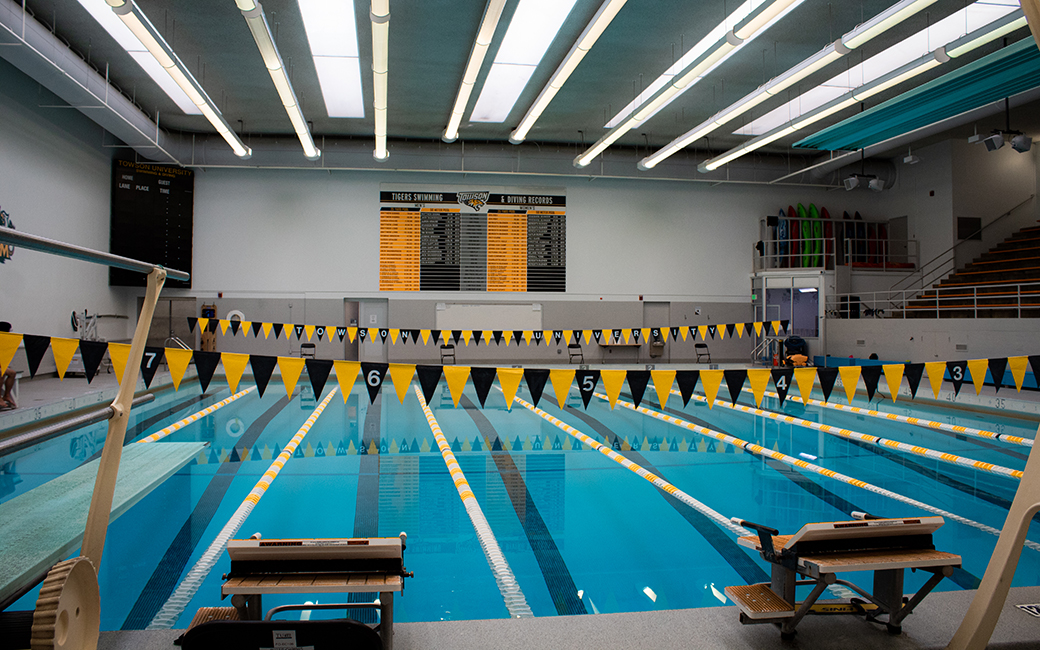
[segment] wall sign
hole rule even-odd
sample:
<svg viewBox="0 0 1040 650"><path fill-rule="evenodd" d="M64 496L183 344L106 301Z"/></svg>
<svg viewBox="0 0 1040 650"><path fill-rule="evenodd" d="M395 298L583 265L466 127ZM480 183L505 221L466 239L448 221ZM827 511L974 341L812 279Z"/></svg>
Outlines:
<svg viewBox="0 0 1040 650"><path fill-rule="evenodd" d="M5 263L7 260L12 258L15 247L7 242L0 242L0 264ZM0 208L0 227L7 227L15 230L15 225L11 219L9 213Z"/></svg>
<svg viewBox="0 0 1040 650"><path fill-rule="evenodd" d="M455 192L394 190L380 192L380 291L564 292L566 288L566 197L562 194L507 193L476 189Z"/></svg>

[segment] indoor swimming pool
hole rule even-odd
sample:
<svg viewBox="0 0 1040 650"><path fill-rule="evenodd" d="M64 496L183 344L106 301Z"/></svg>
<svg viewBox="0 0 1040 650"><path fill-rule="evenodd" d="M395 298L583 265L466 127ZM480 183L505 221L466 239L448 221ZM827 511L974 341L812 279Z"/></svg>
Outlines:
<svg viewBox="0 0 1040 650"><path fill-rule="evenodd" d="M724 587L769 580L769 566L754 553L737 545L735 532L658 488L517 402L509 412L501 391L492 390L483 409L469 384L457 409L443 380L428 405L466 478L531 612L537 616L709 607L727 604ZM807 522L848 519L854 510L892 518L951 512L935 536L935 548L963 555L963 567L937 589L975 588L983 574L1018 483L1016 479L722 407L672 395L662 410L654 390L647 390L642 406L819 466L928 505L931 511L745 449L595 397L586 409L574 387L562 411L548 389L537 407L669 482L723 517L739 517L792 533ZM402 405L388 381L373 404L360 381L345 400L335 394L234 537L389 537L408 532L405 566L414 573L394 602L397 622L503 618L510 614L415 392L407 391ZM173 628L185 628L199 607L220 605L221 577L231 566L225 552L188 597L178 587L273 462L332 389L333 381L318 398L304 382L291 400L274 384L261 399L255 390L157 442L207 442L209 448L111 524L100 574L103 630L143 629L174 610ZM760 408L1016 470L1023 469L1030 448L821 407L766 397ZM106 430L99 424L0 460L5 469L1 503L91 459ZM231 395L226 385L212 384L204 397L193 382L136 410L127 436L136 441ZM1036 427L1025 419L900 400L876 408L941 421L1032 439ZM1028 543L1015 576L1015 586L1040 585L1040 545ZM916 590L929 574L907 573L906 591ZM264 609L304 598L264 596ZM33 609L36 589L11 608ZM345 596L320 594L309 600L342 603ZM871 579L865 572L846 576L855 581ZM524 385L516 396L532 401ZM1036 522L1029 538L1040 540ZM750 392L740 402L754 406Z"/></svg>

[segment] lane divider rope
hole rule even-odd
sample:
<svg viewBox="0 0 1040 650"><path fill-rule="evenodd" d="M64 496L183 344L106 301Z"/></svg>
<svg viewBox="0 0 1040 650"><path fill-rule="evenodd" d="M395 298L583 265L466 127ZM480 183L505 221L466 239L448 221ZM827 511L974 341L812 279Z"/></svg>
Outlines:
<svg viewBox="0 0 1040 650"><path fill-rule="evenodd" d="M990 431L955 425L892 413L867 409L838 403L825 402L813 399L804 400L794 395L788 395L786 399L806 404L850 412L862 415L906 423L925 428L939 429L965 435L993 440L1023 446L1032 447L1034 443L1033 439L1005 434L1001 434ZM772 398L779 399L779 395L774 392L765 391L764 395ZM745 387L744 392L753 392Z"/></svg>
<svg viewBox="0 0 1040 650"><path fill-rule="evenodd" d="M779 452L770 450L759 445L677 418L618 399L616 403L626 408L680 427L743 449L753 454L773 459L892 499L950 519L957 522L995 536L1000 536L1001 531L992 527L955 514L891 491ZM1023 544L1035 551L1040 552L1040 544L1027 539ZM608 396L598 393L593 393L596 397L609 402Z"/></svg>
<svg viewBox="0 0 1040 650"><path fill-rule="evenodd" d="M869 444L927 457L936 460L1004 476L1018 480L1022 478L1022 471L927 448L913 445L799 418L790 415L764 410L741 404L732 404L723 400L713 400L715 405L791 424L824 432L834 436L861 441ZM692 398L703 403L708 403L708 398L693 394ZM671 394L680 395L679 391L672 390Z"/></svg>
<svg viewBox="0 0 1040 650"><path fill-rule="evenodd" d="M588 446L599 452L648 481L667 493L711 519L720 526L739 536L752 535L750 531L734 523L728 518L661 478L578 430L555 417L518 397L514 397L514 401L520 404Z"/></svg>
<svg viewBox="0 0 1040 650"><path fill-rule="evenodd" d="M335 386L327 396L316 408L255 485L214 540L181 582L147 627L148 630L171 629L177 622L181 615L219 559L228 540L237 533L256 505L273 482L339 389Z"/></svg>
<svg viewBox="0 0 1040 650"><path fill-rule="evenodd" d="M533 617L533 613L469 485L432 411L427 404L418 385L413 387L416 395L441 454L468 515L484 552L506 607L512 618L526 618Z"/></svg>
<svg viewBox="0 0 1040 650"><path fill-rule="evenodd" d="M135 444L153 442L161 439L198 420L199 419L208 415L253 391L256 390L256 386L252 386L241 391L192 415L177 422L159 431L137 441Z"/></svg>

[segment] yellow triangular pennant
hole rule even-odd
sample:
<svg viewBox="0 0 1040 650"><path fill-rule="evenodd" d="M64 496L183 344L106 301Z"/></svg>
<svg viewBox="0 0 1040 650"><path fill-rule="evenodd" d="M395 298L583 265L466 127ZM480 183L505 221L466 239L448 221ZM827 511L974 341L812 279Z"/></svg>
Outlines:
<svg viewBox="0 0 1040 650"><path fill-rule="evenodd" d="M735 326L737 334L738 334L738 338L742 338L742 337L744 333L745 327L744 323L738 322Z"/></svg>
<svg viewBox="0 0 1040 650"><path fill-rule="evenodd" d="M621 330L623 335L625 345L626 344L628 344L630 340L630 331L627 327Z"/></svg>
<svg viewBox="0 0 1040 650"><path fill-rule="evenodd" d="M700 370L700 379L706 395L709 407L711 409L715 400L723 378L723 370Z"/></svg>
<svg viewBox="0 0 1040 650"><path fill-rule="evenodd" d="M897 401L897 398L904 372L905 364L885 364L883 369L893 402Z"/></svg>
<svg viewBox="0 0 1040 650"><path fill-rule="evenodd" d="M856 364L851 366L839 366L839 373L847 398L850 406L855 396L861 374L861 367Z"/></svg>
<svg viewBox="0 0 1040 650"><path fill-rule="evenodd" d="M523 332L523 336L525 340L527 345L529 346L533 337L533 331L531 330L524 330Z"/></svg>
<svg viewBox="0 0 1040 650"><path fill-rule="evenodd" d="M445 345L451 343L451 338L452 332L449 330L441 330L441 336L442 344Z"/></svg>
<svg viewBox="0 0 1040 650"><path fill-rule="evenodd" d="M612 410L615 406L627 374L626 370L601 370L601 380L605 390Z"/></svg>
<svg viewBox="0 0 1040 650"><path fill-rule="evenodd" d="M230 321L226 319L218 319L219 327L222 335L226 335L227 330L230 324Z"/></svg>
<svg viewBox="0 0 1040 650"><path fill-rule="evenodd" d="M0 375L4 374L22 342L23 335L6 332L0 332Z"/></svg>
<svg viewBox="0 0 1040 650"><path fill-rule="evenodd" d="M605 330L601 330L601 343L607 343L612 341L612 332L609 330L603 329Z"/></svg>
<svg viewBox="0 0 1040 650"><path fill-rule="evenodd" d="M277 362L279 370L287 395L290 399L305 365L305 359L298 357L289 357L277 356Z"/></svg>
<svg viewBox="0 0 1040 650"><path fill-rule="evenodd" d="M640 329L641 337L643 342L648 342L650 338L652 328L647 327Z"/></svg>
<svg viewBox="0 0 1040 650"><path fill-rule="evenodd" d="M64 375L79 344L79 339L72 339L55 337L51 337L50 344L56 365L59 379L63 381Z"/></svg>
<svg viewBox="0 0 1040 650"><path fill-rule="evenodd" d="M803 368L794 368L794 378L799 388L799 393L803 400L811 399L811 395L816 378L816 367L807 367Z"/></svg>
<svg viewBox="0 0 1040 650"><path fill-rule="evenodd" d="M470 330L462 330L462 338L464 345L468 346L470 341L473 337L473 332Z"/></svg>
<svg viewBox="0 0 1040 650"><path fill-rule="evenodd" d="M494 336L493 331L489 330L482 330L482 338L485 345L489 345L493 342Z"/></svg>
<svg viewBox="0 0 1040 650"><path fill-rule="evenodd" d="M988 368L988 359L977 359L975 360L969 360L967 363L977 395L981 394Z"/></svg>
<svg viewBox="0 0 1040 650"><path fill-rule="evenodd" d="M503 333L503 339L507 347L509 346L512 339L512 330L504 330Z"/></svg>
<svg viewBox="0 0 1040 650"><path fill-rule="evenodd" d="M519 368L503 368L499 367L497 373L499 383L503 391L507 406L507 410L510 410L518 388L523 377L523 369ZM525 331L525 336L530 333Z"/></svg>
<svg viewBox="0 0 1040 650"><path fill-rule="evenodd" d="M547 346L552 340L552 330L543 330L543 341Z"/></svg>
<svg viewBox="0 0 1040 650"><path fill-rule="evenodd" d="M210 318L199 317L197 323L200 333L205 332L208 325Z"/></svg>
<svg viewBox="0 0 1040 650"><path fill-rule="evenodd" d="M179 390L179 385L193 356L192 350L188 350L181 348L165 348L165 358L169 367L171 377L175 390Z"/></svg>
<svg viewBox="0 0 1040 650"><path fill-rule="evenodd" d="M684 342L685 340L686 342L688 334L690 333L691 329L690 327L680 327L680 333Z"/></svg>
<svg viewBox="0 0 1040 650"><path fill-rule="evenodd" d="M726 333L726 329L727 329L725 324L721 324L716 327L718 335L720 340L724 340Z"/></svg>
<svg viewBox="0 0 1040 650"><path fill-rule="evenodd" d="M355 340L357 335L358 327L348 327L347 330L349 340L352 344Z"/></svg>
<svg viewBox="0 0 1040 650"><path fill-rule="evenodd" d="M946 364L941 361L936 362L926 362L925 367L933 392L934 398L938 399L940 390L944 377L946 369Z"/></svg>
<svg viewBox="0 0 1040 650"><path fill-rule="evenodd" d="M663 409L665 406L674 382L676 371L672 370L651 370L651 376L658 398L660 407Z"/></svg>
<svg viewBox="0 0 1040 650"><path fill-rule="evenodd" d="M470 367L466 366L443 366L444 376L450 392L455 407L457 407L470 373Z"/></svg>
<svg viewBox="0 0 1040 650"><path fill-rule="evenodd" d="M247 335L250 331L251 327L251 321L242 321L240 326L241 330L246 334L243 335Z"/></svg>
<svg viewBox="0 0 1040 650"><path fill-rule="evenodd" d="M427 329L420 329L420 336L425 346L427 344L431 335L431 330Z"/></svg>
<svg viewBox="0 0 1040 650"><path fill-rule="evenodd" d="M360 369L360 363L354 361L334 360L334 366L337 379L345 404L352 390Z"/></svg>
<svg viewBox="0 0 1040 650"><path fill-rule="evenodd" d="M1016 386L1016 390L1020 392L1024 381L1025 372L1028 364L1028 357L1024 356L1008 357L1008 366L1012 373Z"/></svg>
<svg viewBox="0 0 1040 650"><path fill-rule="evenodd" d="M400 334L400 328L393 328L388 330L388 334L391 344L395 344Z"/></svg>
<svg viewBox="0 0 1040 650"><path fill-rule="evenodd" d="M268 322L264 322L261 326L262 331L265 339L268 338L273 328L273 323Z"/></svg>
<svg viewBox="0 0 1040 650"><path fill-rule="evenodd" d="M554 369L550 371L550 378L559 408L563 409L576 373L574 369Z"/></svg>
<svg viewBox="0 0 1040 650"><path fill-rule="evenodd" d="M221 353L221 360L230 389L232 394L236 393L239 381L249 360L249 354L228 353Z"/></svg>
<svg viewBox="0 0 1040 650"><path fill-rule="evenodd" d="M771 325L773 329L774 335L778 335L780 329L781 323L779 320L775 320L771 322Z"/></svg>
<svg viewBox="0 0 1040 650"><path fill-rule="evenodd" d="M401 404L403 404L416 368L415 364L409 364L391 363L389 366L389 372L396 392Z"/></svg>
<svg viewBox="0 0 1040 650"><path fill-rule="evenodd" d="M585 341L586 345L590 344L593 332L587 329L582 331L582 334Z"/></svg>
<svg viewBox="0 0 1040 650"><path fill-rule="evenodd" d="M747 371L748 375L748 379L755 399L756 405L760 407L766 389L771 377L771 371L767 368L760 368L756 369L750 369Z"/></svg>
<svg viewBox="0 0 1040 650"><path fill-rule="evenodd" d="M573 330L563 330L562 335L562 340L565 345L570 345L573 341L572 342L573 334Z"/></svg>
<svg viewBox="0 0 1040 650"><path fill-rule="evenodd" d="M304 331L306 335L308 341L310 341L315 331L315 325L304 325Z"/></svg>
<svg viewBox="0 0 1040 650"><path fill-rule="evenodd" d="M372 343L379 342L379 328L368 328L366 342Z"/></svg>
<svg viewBox="0 0 1040 650"><path fill-rule="evenodd" d="M763 323L757 320L754 324L754 330L757 336L761 336L762 335L763 327Z"/></svg>
<svg viewBox="0 0 1040 650"><path fill-rule="evenodd" d="M121 386L121 383L130 351L130 345L121 343L109 343L108 349L114 372L116 375L117 381Z"/></svg>
<svg viewBox="0 0 1040 650"><path fill-rule="evenodd" d="M708 332L708 328L706 325L697 326L698 333L702 341L707 340Z"/></svg>

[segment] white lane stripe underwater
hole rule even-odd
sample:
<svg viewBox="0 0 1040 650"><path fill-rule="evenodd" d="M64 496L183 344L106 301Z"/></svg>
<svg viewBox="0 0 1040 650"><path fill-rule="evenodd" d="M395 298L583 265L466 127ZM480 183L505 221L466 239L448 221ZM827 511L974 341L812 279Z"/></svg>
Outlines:
<svg viewBox="0 0 1040 650"><path fill-rule="evenodd" d="M228 540L239 530L254 508L288 461L339 389L335 386L316 408L255 485L214 540L181 582L147 627L148 630L171 629L175 624L219 559Z"/></svg>
<svg viewBox="0 0 1040 650"><path fill-rule="evenodd" d="M441 454L477 535L507 609L513 618L522 618L533 617L533 613L475 497L432 411L427 404L418 385L413 387L417 398L436 441Z"/></svg>
<svg viewBox="0 0 1040 650"><path fill-rule="evenodd" d="M153 442L161 439L194 422L203 417L208 415L253 391L256 387L252 386L237 393L173 424L136 442L135 444Z"/></svg>

